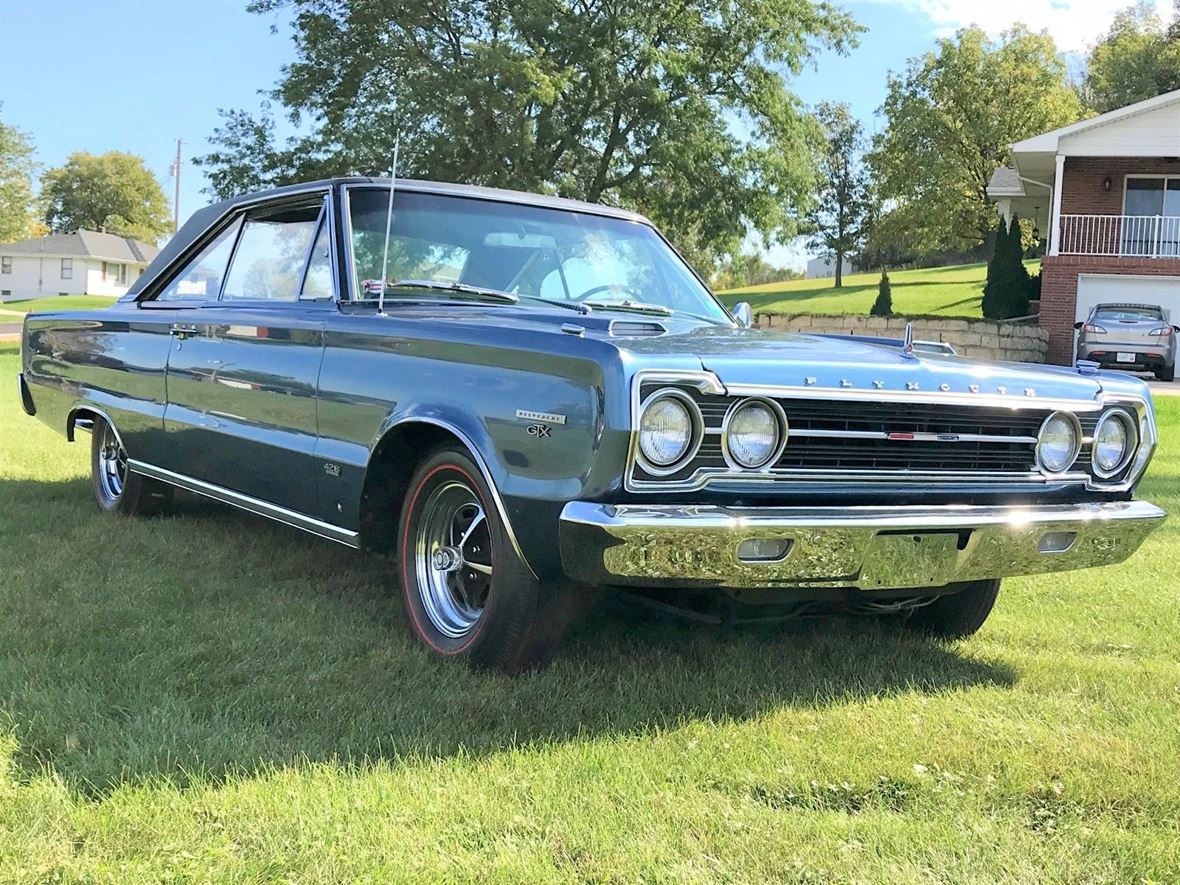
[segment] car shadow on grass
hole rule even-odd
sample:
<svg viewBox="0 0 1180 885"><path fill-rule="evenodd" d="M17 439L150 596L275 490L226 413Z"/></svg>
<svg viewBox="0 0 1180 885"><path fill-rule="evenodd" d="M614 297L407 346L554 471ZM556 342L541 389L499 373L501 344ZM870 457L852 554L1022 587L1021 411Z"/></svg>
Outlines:
<svg viewBox="0 0 1180 885"><path fill-rule="evenodd" d="M874 623L839 619L778 629L731 631L656 619L637 621L600 606L575 628L549 669L515 678L478 673L430 657L412 641L404 624L391 564L216 504L183 497L169 516L146 519L112 518L95 512L87 482L0 482L0 609L9 615L0 621L0 728L10 723L18 743L16 762L28 774L50 770L83 794L101 798L117 787L165 777L183 786L194 779L208 782L308 760L345 763L486 754L513 747L649 733L697 721L747 720L788 708L820 708L904 692L939 693L978 685L1009 686L1017 679L1011 668Z"/></svg>

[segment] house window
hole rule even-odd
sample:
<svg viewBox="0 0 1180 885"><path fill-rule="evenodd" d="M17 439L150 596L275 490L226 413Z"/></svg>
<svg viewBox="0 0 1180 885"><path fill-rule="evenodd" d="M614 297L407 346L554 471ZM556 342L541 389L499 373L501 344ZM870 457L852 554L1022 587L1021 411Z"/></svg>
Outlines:
<svg viewBox="0 0 1180 885"><path fill-rule="evenodd" d="M11 296L11 290L0 290L0 298L7 298Z"/></svg>
<svg viewBox="0 0 1180 885"><path fill-rule="evenodd" d="M72 279L72 259L66 258L62 258L60 264L60 279Z"/></svg>
<svg viewBox="0 0 1180 885"><path fill-rule="evenodd" d="M1180 176L1145 176L1127 176L1124 195L1123 254L1138 256L1180 256Z"/></svg>
<svg viewBox="0 0 1180 885"><path fill-rule="evenodd" d="M2 257L0 260L0 273L5 274L12 274L12 257Z"/></svg>

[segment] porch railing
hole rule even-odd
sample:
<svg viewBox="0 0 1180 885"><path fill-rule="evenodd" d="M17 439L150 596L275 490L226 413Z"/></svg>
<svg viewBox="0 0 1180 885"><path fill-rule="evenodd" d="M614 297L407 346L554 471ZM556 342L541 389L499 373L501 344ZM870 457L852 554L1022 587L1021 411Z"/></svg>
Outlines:
<svg viewBox="0 0 1180 885"><path fill-rule="evenodd" d="M1058 248L1059 254L1155 258L1164 257L1180 257L1180 216L1098 215L1092 213L1060 216L1060 235Z"/></svg>

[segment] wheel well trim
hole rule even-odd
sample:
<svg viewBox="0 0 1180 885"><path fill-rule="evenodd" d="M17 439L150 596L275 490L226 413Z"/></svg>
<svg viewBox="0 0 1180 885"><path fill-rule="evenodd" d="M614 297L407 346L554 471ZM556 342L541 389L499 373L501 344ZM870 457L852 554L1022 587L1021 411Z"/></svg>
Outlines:
<svg viewBox="0 0 1180 885"><path fill-rule="evenodd" d="M514 551L534 578L538 577L523 551L513 527L506 507L490 470L486 459L470 435L454 423L434 416L409 415L385 424L372 449L374 453L389 434L399 429L414 424L434 426L453 435L471 455L491 493L493 504L503 524L510 543ZM367 474L372 462L372 456L366 468Z"/></svg>
<svg viewBox="0 0 1180 885"><path fill-rule="evenodd" d="M79 403L72 407L67 415L65 429L67 441L75 442L75 430L80 413L88 412L104 420L112 429L120 445L126 452L126 447L119 430L116 424L104 410L89 403Z"/></svg>

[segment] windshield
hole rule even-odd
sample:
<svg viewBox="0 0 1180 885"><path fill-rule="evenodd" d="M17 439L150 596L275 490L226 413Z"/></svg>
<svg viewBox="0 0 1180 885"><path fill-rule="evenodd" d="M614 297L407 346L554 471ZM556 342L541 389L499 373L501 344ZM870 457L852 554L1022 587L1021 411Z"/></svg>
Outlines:
<svg viewBox="0 0 1180 885"><path fill-rule="evenodd" d="M585 213L477 199L399 191L395 195L386 275L385 301L472 297L472 288L519 295L521 306L545 307L542 300L570 305L590 305L593 309L685 314L715 322L730 323L727 313L663 239L646 224ZM379 293L389 195L388 188L358 188L349 190L355 299L373 298Z"/></svg>

